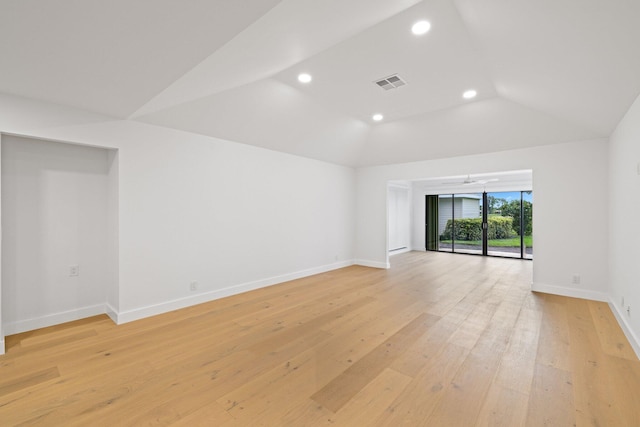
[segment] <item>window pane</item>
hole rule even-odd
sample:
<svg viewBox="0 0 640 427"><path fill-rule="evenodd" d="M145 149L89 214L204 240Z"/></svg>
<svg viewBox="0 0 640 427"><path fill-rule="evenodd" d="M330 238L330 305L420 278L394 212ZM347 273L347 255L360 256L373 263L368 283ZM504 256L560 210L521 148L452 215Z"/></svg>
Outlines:
<svg viewBox="0 0 640 427"><path fill-rule="evenodd" d="M454 251L459 253L482 254L482 193L476 193L472 194L455 194L453 198L454 214L455 219L453 229Z"/></svg>
<svg viewBox="0 0 640 427"><path fill-rule="evenodd" d="M452 244L453 216L452 195L440 195L438 199L438 205L439 203L438 212L439 218L438 222L439 232L439 250L450 252L452 251Z"/></svg>
<svg viewBox="0 0 640 427"><path fill-rule="evenodd" d="M520 226L521 192L496 192L487 194L488 222L488 231L487 235L488 255L512 257L521 258L521 249Z"/></svg>

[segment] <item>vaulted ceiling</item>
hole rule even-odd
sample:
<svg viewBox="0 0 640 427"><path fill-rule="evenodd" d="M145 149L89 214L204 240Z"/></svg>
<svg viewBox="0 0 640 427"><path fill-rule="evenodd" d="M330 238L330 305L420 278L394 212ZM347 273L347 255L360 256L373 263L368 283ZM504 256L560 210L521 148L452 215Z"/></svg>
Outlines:
<svg viewBox="0 0 640 427"><path fill-rule="evenodd" d="M375 165L456 156L531 146L608 137L640 91L640 2L636 0L281 0L47 0L0 0L0 92L38 99L119 118L173 128L351 166ZM396 72L407 84L387 92L373 82ZM411 26L420 19L431 22L431 30L420 37L411 33ZM312 75L312 82L303 85L296 78L302 71ZM464 99L461 94L471 88L478 92L474 99ZM383 121L373 122L374 112L384 114Z"/></svg>

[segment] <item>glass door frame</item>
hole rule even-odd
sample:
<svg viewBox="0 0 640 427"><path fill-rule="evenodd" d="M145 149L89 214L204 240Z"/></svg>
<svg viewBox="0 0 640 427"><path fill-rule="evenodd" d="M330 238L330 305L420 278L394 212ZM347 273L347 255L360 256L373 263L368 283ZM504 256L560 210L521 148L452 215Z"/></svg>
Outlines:
<svg viewBox="0 0 640 427"><path fill-rule="evenodd" d="M520 257L513 257L490 254L488 252L488 218L489 214L488 203L488 194L485 190L482 193L482 253L477 253L455 252L455 195L464 193L425 195L425 247L426 251L433 251L468 255L485 256L526 260L533 261L533 256L525 257L526 253L525 240L525 231L524 192L532 193L532 190L514 190L520 193L519 227L520 249ZM439 223L438 214L438 204L439 196L451 196L452 205L451 209L452 233L452 237L451 250L441 250L439 246L439 241L440 231L438 226L434 234L433 227ZM430 221L429 212L437 217ZM435 203L435 210L432 208ZM432 207L431 211L428 206Z"/></svg>

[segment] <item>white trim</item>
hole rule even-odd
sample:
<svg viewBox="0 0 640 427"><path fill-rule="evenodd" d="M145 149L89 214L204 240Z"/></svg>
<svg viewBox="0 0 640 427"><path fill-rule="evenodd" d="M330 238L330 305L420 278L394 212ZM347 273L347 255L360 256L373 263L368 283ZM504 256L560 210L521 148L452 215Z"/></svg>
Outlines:
<svg viewBox="0 0 640 427"><path fill-rule="evenodd" d="M226 297L261 288L297 279L333 270L350 266L354 264L353 260L348 260L300 271L246 283L230 286L225 288L198 294L153 305L136 308L131 310L116 312L111 306L112 314L109 315L117 324L121 324L199 304Z"/></svg>
<svg viewBox="0 0 640 427"><path fill-rule="evenodd" d="M8 322L4 325L5 335L11 335L24 332L56 325L105 313L105 304L100 304L81 308L47 315L41 317L13 322Z"/></svg>
<svg viewBox="0 0 640 427"><path fill-rule="evenodd" d="M407 190L411 189L411 183L407 181L408 182L394 182L388 181L387 183L387 187L390 188L404 189Z"/></svg>
<svg viewBox="0 0 640 427"><path fill-rule="evenodd" d="M408 247L404 247L406 248L403 248L395 250L390 250L389 252L389 256L391 256L409 252L413 250L412 249Z"/></svg>
<svg viewBox="0 0 640 427"><path fill-rule="evenodd" d="M0 338L0 355L6 354L5 353L5 342L3 337L1 340Z"/></svg>
<svg viewBox="0 0 640 427"><path fill-rule="evenodd" d="M108 303L106 303L105 306L105 314L107 314L115 324L118 324L118 311L114 308Z"/></svg>
<svg viewBox="0 0 640 427"><path fill-rule="evenodd" d="M624 316L624 312L619 311L622 309L615 303L611 297L608 300L609 306L624 333L631 345L637 357L640 358L640 339L636 336L628 322L626 317Z"/></svg>
<svg viewBox="0 0 640 427"><path fill-rule="evenodd" d="M368 267L384 269L389 269L390 267L390 263L388 262L383 262L367 260L357 259L354 262L354 264Z"/></svg>
<svg viewBox="0 0 640 427"><path fill-rule="evenodd" d="M605 302L609 301L606 293L595 291L550 285L538 283L532 283L532 291L533 291L571 297L591 300Z"/></svg>

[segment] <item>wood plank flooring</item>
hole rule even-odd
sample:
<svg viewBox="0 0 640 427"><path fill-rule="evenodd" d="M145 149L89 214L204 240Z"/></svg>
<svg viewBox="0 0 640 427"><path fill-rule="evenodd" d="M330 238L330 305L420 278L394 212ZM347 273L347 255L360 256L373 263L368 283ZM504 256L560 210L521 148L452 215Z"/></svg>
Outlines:
<svg viewBox="0 0 640 427"><path fill-rule="evenodd" d="M606 304L530 292L532 262L439 253L413 252L394 256L390 271L353 266L118 326L104 315L6 338L7 354L0 357L0 426L137 426L141 425L216 426L640 426L640 364Z"/></svg>

